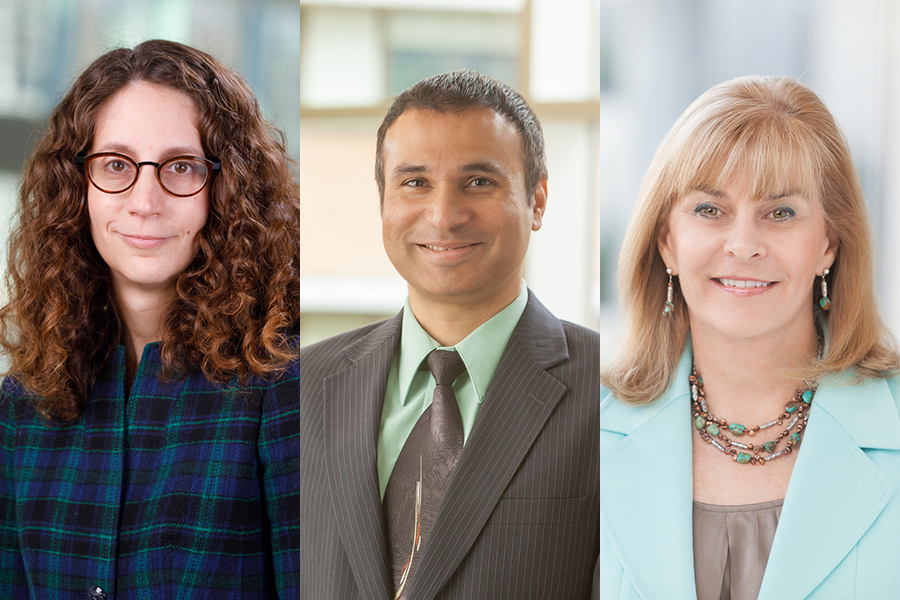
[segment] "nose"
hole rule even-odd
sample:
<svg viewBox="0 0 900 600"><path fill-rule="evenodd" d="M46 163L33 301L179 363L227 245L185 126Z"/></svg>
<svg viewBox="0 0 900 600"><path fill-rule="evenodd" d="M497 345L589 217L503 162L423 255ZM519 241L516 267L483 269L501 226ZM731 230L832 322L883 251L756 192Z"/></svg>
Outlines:
<svg viewBox="0 0 900 600"><path fill-rule="evenodd" d="M736 219L727 231L724 246L725 252L741 260L747 260L764 256L766 252L765 242L757 224L752 217Z"/></svg>
<svg viewBox="0 0 900 600"><path fill-rule="evenodd" d="M126 193L129 212L138 215L151 215L159 213L165 201L166 193L157 179L154 166L150 164L140 166L137 180L132 188Z"/></svg>
<svg viewBox="0 0 900 600"><path fill-rule="evenodd" d="M430 222L440 231L449 231L460 225L464 224L469 218L469 208L463 194L450 185L441 185L431 195L428 213Z"/></svg>

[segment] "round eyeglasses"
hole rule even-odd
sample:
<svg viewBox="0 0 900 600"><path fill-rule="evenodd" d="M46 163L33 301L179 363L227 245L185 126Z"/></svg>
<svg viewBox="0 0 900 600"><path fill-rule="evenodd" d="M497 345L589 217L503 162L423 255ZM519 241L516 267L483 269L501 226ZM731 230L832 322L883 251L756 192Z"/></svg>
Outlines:
<svg viewBox="0 0 900 600"><path fill-rule="evenodd" d="M90 181L98 190L113 194L122 193L132 188L137 181L142 167L148 165L155 167L156 176L162 188L169 194L179 197L189 197L202 191L215 173L221 170L221 163L202 158L190 156L177 156L158 163L150 161L138 162L125 155L111 152L75 157L76 163L84 167Z"/></svg>

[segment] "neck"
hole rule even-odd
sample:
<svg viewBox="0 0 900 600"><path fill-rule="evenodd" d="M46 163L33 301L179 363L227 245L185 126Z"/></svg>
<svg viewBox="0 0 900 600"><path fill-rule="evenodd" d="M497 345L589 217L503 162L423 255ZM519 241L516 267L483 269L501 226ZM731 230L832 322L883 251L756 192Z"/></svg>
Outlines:
<svg viewBox="0 0 900 600"><path fill-rule="evenodd" d="M158 340L162 338L164 312L166 307L173 298L175 293L173 288L161 290L149 290L118 286L114 290L124 324L124 343L126 355L126 370L133 375L144 349L147 344Z"/></svg>
<svg viewBox="0 0 900 600"><path fill-rule="evenodd" d="M512 303L520 292L520 279L516 279L516 286L489 299L475 302L457 302L441 298L435 299L423 297L410 288L409 302L416 319L425 331L442 346L448 347L456 345L479 327Z"/></svg>
<svg viewBox="0 0 900 600"><path fill-rule="evenodd" d="M808 365L817 352L818 340L814 323L810 321L808 328L804 327L799 336L795 329L790 336L777 334L758 338L736 339L723 337L700 329L691 333L695 365L704 383L704 389L710 411L715 415L744 423L762 423L770 420L783 410L784 405L796 390L804 387L804 382L790 375L791 371L796 371Z"/></svg>

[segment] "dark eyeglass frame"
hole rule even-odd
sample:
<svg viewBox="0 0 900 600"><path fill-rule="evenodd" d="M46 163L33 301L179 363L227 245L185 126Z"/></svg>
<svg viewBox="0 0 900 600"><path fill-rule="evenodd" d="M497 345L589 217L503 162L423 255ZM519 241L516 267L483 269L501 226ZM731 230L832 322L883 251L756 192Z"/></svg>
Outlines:
<svg viewBox="0 0 900 600"><path fill-rule="evenodd" d="M74 157L77 165L82 168L91 184L100 191L110 194L116 194L123 193L131 189L137 182L140 176L141 168L146 165L153 165L158 183L165 192L176 197L189 197L198 194L207 186L217 173L221 171L222 164L205 158L187 155L182 155L169 158L159 163L151 161L138 162L126 155L115 152L105 152L86 155L79 153ZM160 168L170 163L187 159L201 162L207 166L206 178L197 191L187 194L179 194L172 191L165 185L160 175ZM101 157L117 157L129 162L136 167L136 176L130 185L122 190L112 191L104 189L94 181L91 175L90 162Z"/></svg>

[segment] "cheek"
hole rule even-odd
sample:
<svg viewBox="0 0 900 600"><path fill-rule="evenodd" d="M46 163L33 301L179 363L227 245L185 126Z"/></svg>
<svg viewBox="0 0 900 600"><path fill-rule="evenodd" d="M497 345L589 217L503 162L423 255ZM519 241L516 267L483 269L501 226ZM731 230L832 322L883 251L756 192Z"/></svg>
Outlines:
<svg viewBox="0 0 900 600"><path fill-rule="evenodd" d="M386 243L400 240L403 236L412 226L415 220L409 210L405 210L401 207L394 205L389 207L386 205L382 213L382 224L383 236Z"/></svg>
<svg viewBox="0 0 900 600"><path fill-rule="evenodd" d="M668 246L668 266L672 267L678 278L678 285L683 291L686 297L696 295L707 280L720 252L720 245L709 237L689 228L683 228L670 232L667 238Z"/></svg>
<svg viewBox="0 0 900 600"><path fill-rule="evenodd" d="M660 249L661 254L667 267L673 268L675 275L681 276L690 272L692 253L683 247L683 242L686 236L682 234L678 234L675 229L671 227L663 239L664 247Z"/></svg>
<svg viewBox="0 0 900 600"><path fill-rule="evenodd" d="M493 223L492 228L498 231L502 231L509 235L530 235L535 218L534 207L523 206L518 202L508 201L501 206L499 210L492 211L491 213L482 213L481 221L485 223Z"/></svg>
<svg viewBox="0 0 900 600"><path fill-rule="evenodd" d="M182 229L186 237L191 240L195 248L199 244L198 235L207 222L208 216L208 202L206 198L202 198L192 207L188 207L183 214L179 215L179 221L182 225Z"/></svg>
<svg viewBox="0 0 900 600"><path fill-rule="evenodd" d="M531 211L522 215L521 221L517 225L517 230L515 233L521 245L526 249L530 241L531 235L534 230L532 227L534 213Z"/></svg>
<svg viewBox="0 0 900 600"><path fill-rule="evenodd" d="M106 226L112 217L111 215L112 211L110 206L103 198L99 198L96 194L91 194L89 190L87 197L87 207L90 231L96 245L98 241L98 237L102 235L106 228Z"/></svg>
<svg viewBox="0 0 900 600"><path fill-rule="evenodd" d="M785 269L791 269L797 273L800 280L803 281L815 275L819 272L823 254L819 245L819 240L810 240L809 244L797 245L793 248L786 246L781 253L781 262Z"/></svg>

